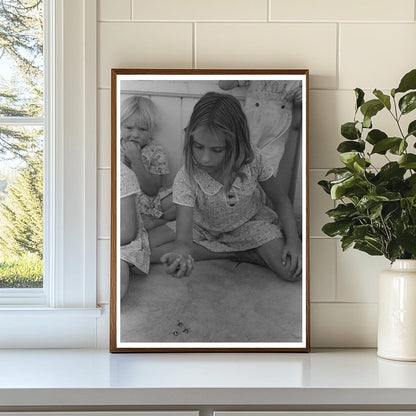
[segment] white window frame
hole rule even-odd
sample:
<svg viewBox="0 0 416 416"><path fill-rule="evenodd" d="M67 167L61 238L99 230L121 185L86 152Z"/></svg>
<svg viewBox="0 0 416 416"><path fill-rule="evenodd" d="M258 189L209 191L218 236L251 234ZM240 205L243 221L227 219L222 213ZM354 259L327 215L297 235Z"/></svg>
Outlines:
<svg viewBox="0 0 416 416"><path fill-rule="evenodd" d="M45 199L45 283L43 289L11 290L0 300L0 347L6 348L61 347L95 347L97 343L97 324L100 311L96 304L96 165L96 46L97 0L45 0L46 42L49 48L45 53L47 61L45 66L52 69L45 73L45 106L50 109L45 114L45 133L56 140L45 140L45 166L46 174L45 193L50 197Z"/></svg>

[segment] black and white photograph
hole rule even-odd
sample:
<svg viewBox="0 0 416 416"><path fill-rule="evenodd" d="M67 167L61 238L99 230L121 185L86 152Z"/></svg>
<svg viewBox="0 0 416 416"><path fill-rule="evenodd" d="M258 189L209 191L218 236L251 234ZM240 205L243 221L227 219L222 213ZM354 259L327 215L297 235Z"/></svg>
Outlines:
<svg viewBox="0 0 416 416"><path fill-rule="evenodd" d="M308 70L169 70L113 69L111 91L112 118L111 217L111 313L110 352L239 351L309 351L309 270L307 173L308 139Z"/></svg>

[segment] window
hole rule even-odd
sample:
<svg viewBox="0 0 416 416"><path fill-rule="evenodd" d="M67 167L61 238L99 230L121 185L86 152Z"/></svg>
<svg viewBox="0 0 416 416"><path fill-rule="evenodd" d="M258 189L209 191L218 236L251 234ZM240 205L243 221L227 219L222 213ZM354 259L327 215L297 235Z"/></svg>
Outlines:
<svg viewBox="0 0 416 416"><path fill-rule="evenodd" d="M93 347L97 344L98 318L101 314L96 305L96 90L96 0L42 0L44 15L44 91L45 113L35 115L28 124L19 118L7 119L2 126L12 122L14 128L26 128L39 132L38 141L44 147L44 238L43 259L45 280L42 288L0 290L0 347ZM10 3L25 4L31 0L10 0ZM0 0L0 6L7 0Z"/></svg>
<svg viewBox="0 0 416 416"><path fill-rule="evenodd" d="M44 200L43 179L44 135L45 131L44 90L44 17L42 0L0 0L0 27L2 42L0 46L0 290L7 288L43 288L43 204Z"/></svg>

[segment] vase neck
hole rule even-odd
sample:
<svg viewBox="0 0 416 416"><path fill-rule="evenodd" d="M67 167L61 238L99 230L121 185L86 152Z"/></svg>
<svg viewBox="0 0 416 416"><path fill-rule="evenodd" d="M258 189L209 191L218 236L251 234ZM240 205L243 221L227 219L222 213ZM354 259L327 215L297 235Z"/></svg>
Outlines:
<svg viewBox="0 0 416 416"><path fill-rule="evenodd" d="M416 260L400 259L398 259L392 263L391 268L393 270L416 270Z"/></svg>

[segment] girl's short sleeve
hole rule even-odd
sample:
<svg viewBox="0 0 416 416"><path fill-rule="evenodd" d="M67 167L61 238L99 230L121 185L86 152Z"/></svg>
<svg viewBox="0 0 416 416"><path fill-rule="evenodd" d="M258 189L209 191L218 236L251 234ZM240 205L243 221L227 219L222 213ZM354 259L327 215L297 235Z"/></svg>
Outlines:
<svg viewBox="0 0 416 416"><path fill-rule="evenodd" d="M126 197L140 192L140 187L136 176L134 172L125 165L126 164L121 163L120 168L120 198Z"/></svg>
<svg viewBox="0 0 416 416"><path fill-rule="evenodd" d="M175 204L193 207L195 206L195 192L194 188L191 183L188 176L185 172L184 166L178 172L175 178L172 189L173 195L173 201Z"/></svg>
<svg viewBox="0 0 416 416"><path fill-rule="evenodd" d="M257 180L260 182L265 181L270 178L273 174L273 167L272 162L264 157L259 150L255 149L255 154L254 165L257 172Z"/></svg>
<svg viewBox="0 0 416 416"><path fill-rule="evenodd" d="M152 148L152 153L150 162L148 170L149 170L149 173L160 175L168 174L169 172L167 155L163 147L159 145L155 145L153 149Z"/></svg>

